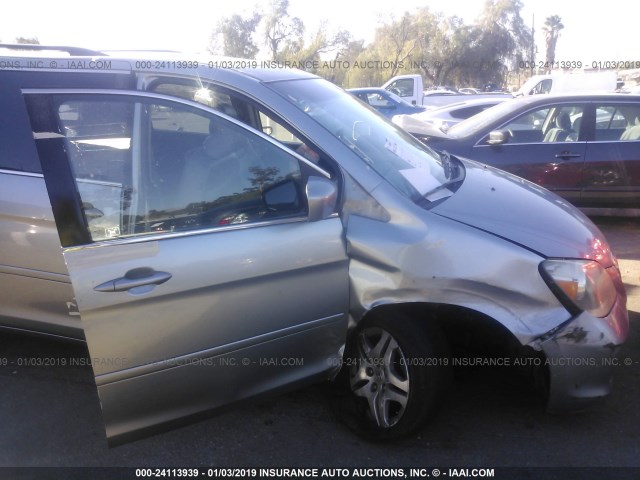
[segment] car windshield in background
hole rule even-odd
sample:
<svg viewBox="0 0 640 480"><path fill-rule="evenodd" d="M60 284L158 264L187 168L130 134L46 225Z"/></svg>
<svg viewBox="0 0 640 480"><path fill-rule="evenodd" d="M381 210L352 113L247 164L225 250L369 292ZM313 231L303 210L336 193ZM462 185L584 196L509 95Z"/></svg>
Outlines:
<svg viewBox="0 0 640 480"><path fill-rule="evenodd" d="M442 191L442 186L447 180L448 168L443 168L443 161L440 156L407 133L391 124L363 105L356 98L328 82L319 79L275 82L271 83L272 88L295 105L338 138L398 190L416 202L420 201L433 190Z"/></svg>
<svg viewBox="0 0 640 480"><path fill-rule="evenodd" d="M507 101L502 103L498 104L454 125L447 130L447 134L454 138L464 138L474 133L483 129L508 113L522 105L521 103L511 101Z"/></svg>
<svg viewBox="0 0 640 480"><path fill-rule="evenodd" d="M406 105L412 106L411 104L399 96L392 92L388 91L389 98L390 98L397 102L398 103Z"/></svg>

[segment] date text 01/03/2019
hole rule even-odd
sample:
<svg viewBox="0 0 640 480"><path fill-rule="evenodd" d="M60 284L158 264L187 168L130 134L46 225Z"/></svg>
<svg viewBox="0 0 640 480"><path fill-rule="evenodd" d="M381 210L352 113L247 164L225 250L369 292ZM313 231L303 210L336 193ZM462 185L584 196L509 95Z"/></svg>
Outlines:
<svg viewBox="0 0 640 480"><path fill-rule="evenodd" d="M522 69L546 69L550 70L559 69L578 69L589 68L603 70L623 70L640 68L640 60L601 60L589 62L585 62L580 60L563 60L561 61L548 62L544 61L520 61L517 66Z"/></svg>

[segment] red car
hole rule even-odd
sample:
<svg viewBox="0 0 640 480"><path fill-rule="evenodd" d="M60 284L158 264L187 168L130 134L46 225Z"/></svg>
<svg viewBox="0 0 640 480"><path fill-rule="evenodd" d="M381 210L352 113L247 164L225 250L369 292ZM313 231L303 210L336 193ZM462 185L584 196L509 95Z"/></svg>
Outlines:
<svg viewBox="0 0 640 480"><path fill-rule="evenodd" d="M504 102L450 128L446 133L434 128L418 128L414 125L402 125L402 119L396 122L435 149L482 162L515 174L555 192L590 213L611 213L609 209L631 209L627 213L640 214L640 172L640 95L614 94L584 95L542 95L516 99Z"/></svg>

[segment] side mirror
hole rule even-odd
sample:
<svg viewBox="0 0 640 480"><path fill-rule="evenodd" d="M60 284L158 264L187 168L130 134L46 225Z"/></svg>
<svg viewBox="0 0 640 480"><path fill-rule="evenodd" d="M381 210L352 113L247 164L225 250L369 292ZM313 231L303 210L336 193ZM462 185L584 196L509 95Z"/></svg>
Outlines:
<svg viewBox="0 0 640 480"><path fill-rule="evenodd" d="M509 133L506 131L497 130L489 132L489 139L487 140L487 144L492 145L500 145L506 143L509 139Z"/></svg>
<svg viewBox="0 0 640 480"><path fill-rule="evenodd" d="M323 177L312 176L307 179L306 192L309 211L308 218L309 222L321 220L327 218L334 212L337 201L337 189L333 182Z"/></svg>

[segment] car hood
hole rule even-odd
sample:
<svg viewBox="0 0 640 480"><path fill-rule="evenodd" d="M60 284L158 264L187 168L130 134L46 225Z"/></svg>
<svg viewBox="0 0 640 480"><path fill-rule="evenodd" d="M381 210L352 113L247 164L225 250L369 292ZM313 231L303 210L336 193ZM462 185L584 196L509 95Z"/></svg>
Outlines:
<svg viewBox="0 0 640 480"><path fill-rule="evenodd" d="M413 115L395 115L392 121L401 128L412 134L422 136L444 138L449 138L443 131L436 127L431 123L421 120Z"/></svg>
<svg viewBox="0 0 640 480"><path fill-rule="evenodd" d="M612 264L613 258L603 234L585 215L559 196L537 185L508 173L474 161L462 159L466 172L465 180L456 193L432 209L434 213L479 229L516 243L547 258L584 258L598 260L606 267Z"/></svg>

